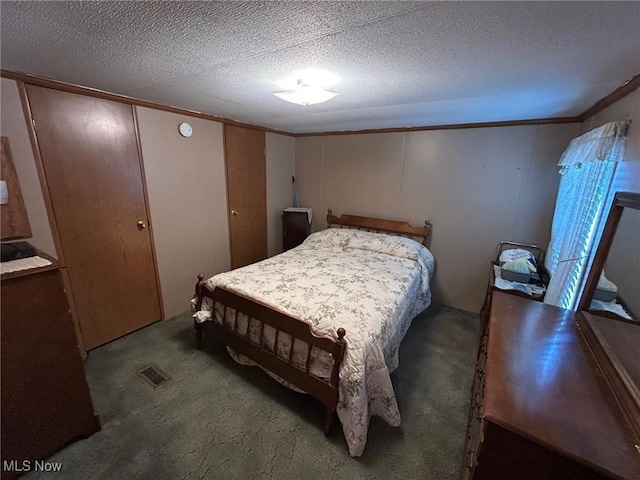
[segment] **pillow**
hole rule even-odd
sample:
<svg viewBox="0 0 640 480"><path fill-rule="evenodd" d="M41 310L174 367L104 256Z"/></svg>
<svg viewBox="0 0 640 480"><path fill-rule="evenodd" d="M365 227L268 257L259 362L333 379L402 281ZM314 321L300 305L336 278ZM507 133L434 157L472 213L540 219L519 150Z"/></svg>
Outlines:
<svg viewBox="0 0 640 480"><path fill-rule="evenodd" d="M338 248L345 251L352 250L358 250L369 251L412 260L417 262L432 275L434 264L434 258L430 251L420 243L410 238L375 232L369 232L362 230L342 228L329 228L309 235L302 245L308 248Z"/></svg>
<svg viewBox="0 0 640 480"><path fill-rule="evenodd" d="M433 263L433 257L431 253L425 246L410 238L381 233L375 233L363 231L359 231L356 235L351 236L344 248L369 251L386 254L392 256L414 260L428 265Z"/></svg>
<svg viewBox="0 0 640 480"><path fill-rule="evenodd" d="M327 229L313 233L307 237L303 243L303 245L314 247L335 247L344 248L349 240L357 230L337 228L329 228Z"/></svg>

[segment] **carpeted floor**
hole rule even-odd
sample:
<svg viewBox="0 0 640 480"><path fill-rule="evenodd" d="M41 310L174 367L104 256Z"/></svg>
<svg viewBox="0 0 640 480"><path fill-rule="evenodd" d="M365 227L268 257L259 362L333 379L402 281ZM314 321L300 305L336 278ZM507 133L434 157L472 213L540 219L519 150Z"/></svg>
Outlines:
<svg viewBox="0 0 640 480"><path fill-rule="evenodd" d="M433 304L427 311L415 319L400 349L400 366L392 377L403 421L400 427L391 427L378 418L372 418L365 454L357 460L349 456L339 423L335 424L331 437L325 438L321 430L321 405L308 397L282 387L257 368L240 366L229 358L224 348L205 337L202 350L194 350L192 319L187 315L157 323L92 351L85 365L94 405L101 421L102 430L88 439L76 442L50 458L49 462L62 462L62 472L56 473L30 474L23 478L118 479L328 479L455 479L459 474L479 328L478 316ZM170 376L170 380L155 390L135 372L153 363Z"/></svg>

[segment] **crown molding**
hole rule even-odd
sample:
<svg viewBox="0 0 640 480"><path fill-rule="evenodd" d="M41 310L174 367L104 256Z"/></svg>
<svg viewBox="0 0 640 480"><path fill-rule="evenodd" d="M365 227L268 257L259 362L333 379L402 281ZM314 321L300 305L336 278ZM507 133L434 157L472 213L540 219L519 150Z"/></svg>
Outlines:
<svg viewBox="0 0 640 480"><path fill-rule="evenodd" d="M17 72L3 69L0 72L1 77L29 84L75 93L142 107L150 108L197 118L214 121L226 124L289 136L294 136L291 133L251 124L240 122L223 117L208 114L201 112L139 99L124 95L108 92L98 89L76 85L69 83L29 74L21 72Z"/></svg>
<svg viewBox="0 0 640 480"><path fill-rule="evenodd" d="M425 126L392 128L302 133L294 133L241 122L197 111L152 102L88 87L80 86L69 83L21 72L17 72L3 69L0 73L1 77L26 83L95 97L169 112L219 122L226 124L294 137L365 134L440 130L501 127L531 125L581 123L634 91L640 87L640 74L633 77L623 85L604 97L581 114L574 117L557 117L491 122L484 122Z"/></svg>
<svg viewBox="0 0 640 480"><path fill-rule="evenodd" d="M624 84L597 102L591 107L581 114L576 117L578 121L582 122L596 114L621 99L628 95L640 87L640 73L629 80Z"/></svg>
<svg viewBox="0 0 640 480"><path fill-rule="evenodd" d="M577 123L576 117L555 117L551 118L533 119L490 122L484 122L457 124L450 124L429 126L389 128L361 130L300 133L292 134L296 137L362 134L424 131L462 129L500 127L527 125L558 124Z"/></svg>

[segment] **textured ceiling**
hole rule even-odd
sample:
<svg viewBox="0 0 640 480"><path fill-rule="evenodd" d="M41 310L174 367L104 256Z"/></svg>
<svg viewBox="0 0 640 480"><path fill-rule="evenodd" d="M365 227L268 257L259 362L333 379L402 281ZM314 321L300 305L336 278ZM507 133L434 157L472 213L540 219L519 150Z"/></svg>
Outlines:
<svg viewBox="0 0 640 480"><path fill-rule="evenodd" d="M640 71L640 2L328 2L0 2L1 29L1 67L5 69L24 72L294 133L450 124L527 119L578 115ZM341 94L325 103L304 107L284 102L271 94L282 90L309 68L330 73L324 86Z"/></svg>

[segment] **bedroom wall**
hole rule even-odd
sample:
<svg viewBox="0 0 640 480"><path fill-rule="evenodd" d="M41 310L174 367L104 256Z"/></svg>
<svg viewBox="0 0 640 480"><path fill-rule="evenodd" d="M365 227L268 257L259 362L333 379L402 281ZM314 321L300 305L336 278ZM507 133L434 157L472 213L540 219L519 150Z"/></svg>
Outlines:
<svg viewBox="0 0 640 480"><path fill-rule="evenodd" d="M605 266L606 275L618 286L621 295L636 316L640 314L640 215L630 213L623 216ZM583 122L581 128L582 133L586 132L603 124L612 121L631 119L632 123L629 129L625 152L624 160L618 164L614 178L613 191L640 192L640 88Z"/></svg>
<svg viewBox="0 0 640 480"><path fill-rule="evenodd" d="M166 319L188 311L197 275L201 272L208 276L230 269L228 217L223 131L222 123L136 106L138 118L153 232ZM281 210L291 204L291 176L294 170L295 141L293 137L266 133L268 247L269 255L280 253L282 246ZM193 135L187 139L179 135L177 127L182 122L189 122L193 128ZM202 212L203 205L207 210Z"/></svg>
<svg viewBox="0 0 640 480"><path fill-rule="evenodd" d="M2 77L0 87L0 125L1 135L8 137L15 167L24 199L32 231L32 237L26 241L53 257L57 259L57 255L54 243L33 153L30 141L26 122L22 107L16 82Z"/></svg>
<svg viewBox="0 0 640 480"><path fill-rule="evenodd" d="M500 241L509 240L537 244L547 249L558 184L557 161L571 139L578 134L580 124L549 125L324 136L296 138L295 168L301 205L315 208L313 231L326 228L325 216L327 208L332 208L335 214L347 213L407 220L416 226L428 219L433 223L432 251L437 263L432 289L435 301L468 311L478 312L483 300L489 274L489 264Z"/></svg>
<svg viewBox="0 0 640 480"><path fill-rule="evenodd" d="M189 310L188 302L198 273L210 275L229 269L229 240L222 123L136 106L154 236L165 316L169 318ZM33 235L28 241L51 256L57 256L16 81L1 78L1 133L9 138L14 161L29 217ZM268 237L269 256L278 253L282 250L281 210L292 204L291 177L294 171L295 139L289 136L266 133ZM178 135L177 126L185 120L194 127L194 134L187 139ZM210 205L205 215L196 214L196 205Z"/></svg>
<svg viewBox="0 0 640 480"><path fill-rule="evenodd" d="M136 107L138 119L156 254L166 319L189 310L189 304L199 272L209 276L229 269L229 236L227 218L227 203L222 123L146 108ZM185 138L178 134L178 125L183 122L189 122L193 128L192 137Z"/></svg>
<svg viewBox="0 0 640 480"><path fill-rule="evenodd" d="M267 218L268 240L268 255L272 256L282 252L283 239L282 216L282 210L292 205L293 192L291 178L294 174L295 156L295 137L266 132L266 141L267 183Z"/></svg>

